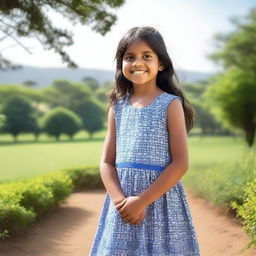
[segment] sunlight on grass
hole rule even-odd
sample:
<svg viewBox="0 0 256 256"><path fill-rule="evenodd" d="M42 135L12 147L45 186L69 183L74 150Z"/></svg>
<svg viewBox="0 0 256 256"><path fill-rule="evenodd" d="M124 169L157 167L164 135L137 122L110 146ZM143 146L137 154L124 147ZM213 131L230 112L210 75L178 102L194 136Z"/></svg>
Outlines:
<svg viewBox="0 0 256 256"><path fill-rule="evenodd" d="M104 130L95 134L92 139L89 139L88 134L84 132L78 133L72 142L67 136L61 136L61 141L57 142L54 138L50 138L45 135L41 135L38 142L35 142L33 136L28 134L21 135L18 139L18 143L13 143L12 138L8 135L0 135L0 153L1 157L0 166L0 181L16 180L36 176L48 172L69 167L82 166L99 166L102 149L106 132ZM189 150L190 170L208 168L221 163L235 161L242 151L245 144L242 138L222 137L207 137L201 138L197 136L193 136L188 138L189 146Z"/></svg>

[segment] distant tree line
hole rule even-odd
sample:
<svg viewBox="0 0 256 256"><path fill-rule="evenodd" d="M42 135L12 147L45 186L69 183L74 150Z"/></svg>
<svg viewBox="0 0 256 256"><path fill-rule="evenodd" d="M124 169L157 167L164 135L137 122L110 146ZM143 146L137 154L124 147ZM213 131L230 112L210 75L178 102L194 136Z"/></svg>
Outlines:
<svg viewBox="0 0 256 256"><path fill-rule="evenodd" d="M58 140L61 134L67 134L72 139L77 132L81 130L87 131L91 138L95 132L104 128L106 120L106 110L108 102L107 93L113 86L111 82L100 85L95 78L86 77L82 79L82 83L75 83L64 80L55 80L52 85L41 89L34 89L36 85L32 87L14 85L4 86L0 86L0 102L2 102L0 109L0 113L5 116L5 121L0 130L3 133L11 133L15 141L18 135L23 132L33 133L36 140L40 134L44 132L54 137ZM202 81L197 83L185 83L183 86L184 91L192 102L196 110L195 128L201 129L201 135L217 134L229 135L233 132L223 128L220 122L215 119L213 114L202 105L203 101L202 95L209 85L209 81Z"/></svg>
<svg viewBox="0 0 256 256"><path fill-rule="evenodd" d="M51 136L54 136L58 141L61 134L66 134L72 139L77 132L81 130L86 130L91 138L95 132L103 129L106 122L106 115L107 93L109 89L110 83L106 83L105 86L95 86L97 81L87 78L87 84L83 83L75 83L64 80L55 80L52 85L41 89L34 89L29 87L16 85L0 86L0 131L3 133L10 133L16 142L19 133L34 133L36 141L40 133L44 132ZM93 86L89 83L93 81Z"/></svg>

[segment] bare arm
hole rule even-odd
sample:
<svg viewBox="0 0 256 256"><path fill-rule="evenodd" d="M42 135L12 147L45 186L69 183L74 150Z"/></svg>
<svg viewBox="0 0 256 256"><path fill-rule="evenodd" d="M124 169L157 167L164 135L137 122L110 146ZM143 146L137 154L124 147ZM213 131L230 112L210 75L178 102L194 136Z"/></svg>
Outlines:
<svg viewBox="0 0 256 256"><path fill-rule="evenodd" d="M116 148L116 128L114 114L113 106L112 105L109 109L108 116L108 129L104 144L103 149L100 165L100 168L101 178L107 191L112 199L113 203L117 203L118 202L126 197L123 192L121 188L119 180L117 175L115 166Z"/></svg>
<svg viewBox="0 0 256 256"><path fill-rule="evenodd" d="M188 168L188 156L187 135L186 131L184 113L181 102L177 99L173 99L171 103L169 104L167 113L170 147L172 157L172 161L163 171L153 183L145 190L139 195L143 203L146 207L156 200L172 188L182 177L186 172Z"/></svg>

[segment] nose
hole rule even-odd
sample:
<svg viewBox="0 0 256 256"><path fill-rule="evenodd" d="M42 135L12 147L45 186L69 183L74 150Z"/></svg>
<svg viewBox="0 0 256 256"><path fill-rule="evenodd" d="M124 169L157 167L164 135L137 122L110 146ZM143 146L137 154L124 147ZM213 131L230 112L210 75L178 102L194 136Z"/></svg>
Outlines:
<svg viewBox="0 0 256 256"><path fill-rule="evenodd" d="M132 66L139 66L143 65L143 60L140 58L136 58L132 64Z"/></svg>

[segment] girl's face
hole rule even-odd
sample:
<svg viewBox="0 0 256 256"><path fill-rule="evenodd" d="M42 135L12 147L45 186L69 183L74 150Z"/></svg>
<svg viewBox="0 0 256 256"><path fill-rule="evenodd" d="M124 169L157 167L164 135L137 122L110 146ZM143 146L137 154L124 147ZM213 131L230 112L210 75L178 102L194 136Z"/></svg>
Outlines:
<svg viewBox="0 0 256 256"><path fill-rule="evenodd" d="M156 85L156 78L159 70L163 70L157 55L149 46L145 41L139 39L132 42L126 50L122 62L122 71L124 76L135 85Z"/></svg>

